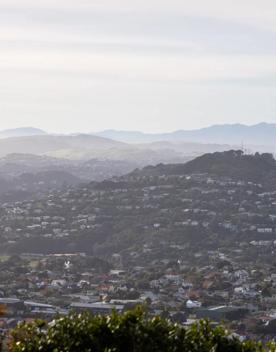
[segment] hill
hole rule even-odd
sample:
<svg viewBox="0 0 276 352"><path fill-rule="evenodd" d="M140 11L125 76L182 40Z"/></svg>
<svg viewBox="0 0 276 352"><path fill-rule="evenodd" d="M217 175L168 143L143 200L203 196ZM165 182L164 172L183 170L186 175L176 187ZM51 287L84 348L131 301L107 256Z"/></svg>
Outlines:
<svg viewBox="0 0 276 352"><path fill-rule="evenodd" d="M154 167L150 166L136 172L140 175L146 174L147 175L181 175L188 174L205 173L210 175L223 176L238 179L242 178L253 181L263 181L276 176L276 163L272 155L267 153L261 154L258 153L250 155L245 154L241 151L236 151L232 150L230 151L211 153L207 153L184 164L175 164L167 165L161 164Z"/></svg>
<svg viewBox="0 0 276 352"><path fill-rule="evenodd" d="M67 136L39 135L41 136L37 136L18 137L14 138L0 139L0 156L4 156L8 154L18 153L33 154L50 154L57 151L64 150L70 150L75 149L80 150L107 150L113 148L123 148L124 144L123 143L100 137L85 135Z"/></svg>
<svg viewBox="0 0 276 352"><path fill-rule="evenodd" d="M125 161L135 163L136 167L141 167L150 164L156 164L162 162L183 162L190 158L185 152L185 148L176 151L172 148L158 148L149 145L137 146L131 145L124 143L101 137L89 135L58 135L43 135L35 136L21 137L0 139L0 158L12 154L32 154L42 156L48 156L54 158L72 160L88 160L95 159L102 160Z"/></svg>
<svg viewBox="0 0 276 352"><path fill-rule="evenodd" d="M0 138L4 138L21 137L31 136L40 135L44 135L48 134L44 131L43 130L31 127L22 127L24 128L19 128L11 129L0 131Z"/></svg>
<svg viewBox="0 0 276 352"><path fill-rule="evenodd" d="M62 164L65 159L73 161L89 160L96 159L102 161L117 161L135 164L135 167L143 167L147 165L155 165L159 163L182 163L207 152L219 152L235 148L227 144L189 143L181 141L174 142L170 141L165 142L161 141L149 143L130 144L99 136L82 134L74 135L43 135L38 135L4 138L0 138L0 159L11 154L32 154L38 156L49 157L57 159L63 159ZM129 168L126 172L131 171Z"/></svg>

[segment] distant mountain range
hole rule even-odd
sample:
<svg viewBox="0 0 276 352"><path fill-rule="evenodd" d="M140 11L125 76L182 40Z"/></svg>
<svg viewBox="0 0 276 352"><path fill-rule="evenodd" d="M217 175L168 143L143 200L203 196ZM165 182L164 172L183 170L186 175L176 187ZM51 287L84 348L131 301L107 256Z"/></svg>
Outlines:
<svg viewBox="0 0 276 352"><path fill-rule="evenodd" d="M138 144L149 143L164 142L177 143L181 142L190 143L197 143L228 144L240 146L243 144L248 145L262 145L266 146L271 145L276 146L276 124L263 122L255 125L249 126L241 124L228 124L214 125L205 128L192 130L180 130L168 133L145 133L138 131L129 131L107 130L96 133L91 133L94 137L105 138L105 143L107 139L123 143L134 143ZM50 136L46 131L32 127L22 127L24 128L19 128L0 131L0 139L17 137L46 136L44 137ZM89 145L88 135L81 134L69 135L51 135L52 139L55 137L60 139L82 136L82 139L86 138Z"/></svg>
<svg viewBox="0 0 276 352"><path fill-rule="evenodd" d="M178 142L182 141L189 142L206 143L231 144L240 145L244 144L257 145L276 145L276 124L261 123L250 126L239 124L233 124L215 125L205 128L194 130L179 130L171 133L153 134L144 133L137 131L126 131L106 130L96 134L100 136L128 143L150 143L160 141Z"/></svg>
<svg viewBox="0 0 276 352"><path fill-rule="evenodd" d="M248 145L261 145L266 146L271 145L276 146L276 124L263 123L250 126L239 124L229 124L215 125L201 129L189 130L180 130L168 133L145 133L138 131L130 131L108 130L96 133L91 133L94 137L103 138L123 143L135 143L137 144L163 142L177 143L181 142L194 143L230 144L240 146L243 144ZM0 131L0 139L18 137L45 136L51 136L43 130L31 127L24 127L22 128L12 129ZM88 141L88 136L83 134L77 134L69 136L67 135L52 136L50 137L66 138L82 136L84 138Z"/></svg>

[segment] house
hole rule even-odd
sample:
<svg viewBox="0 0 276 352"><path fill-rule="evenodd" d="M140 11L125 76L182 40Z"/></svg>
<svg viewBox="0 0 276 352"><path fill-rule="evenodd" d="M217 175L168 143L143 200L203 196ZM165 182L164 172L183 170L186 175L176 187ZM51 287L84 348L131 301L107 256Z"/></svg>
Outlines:
<svg viewBox="0 0 276 352"><path fill-rule="evenodd" d="M88 303L81 303L75 302L70 305L71 309L79 312L84 311L89 311L93 313L94 314L102 315L106 315L110 314L114 309L118 312L122 312L124 308L124 305L107 303L102 302Z"/></svg>
<svg viewBox="0 0 276 352"><path fill-rule="evenodd" d="M202 305L202 303L198 301L196 301L188 300L186 303L186 307L189 309L196 308L200 308Z"/></svg>
<svg viewBox="0 0 276 352"><path fill-rule="evenodd" d="M30 301L25 301L24 304L26 311L27 312L31 314L38 315L48 315L52 316L58 314L66 315L68 312L67 310L61 309L52 305L48 304L39 303Z"/></svg>
<svg viewBox="0 0 276 352"><path fill-rule="evenodd" d="M264 234L267 233L273 233L273 229L269 227L264 227L266 228L257 228L257 232L260 233Z"/></svg>
<svg viewBox="0 0 276 352"><path fill-rule="evenodd" d="M0 306L4 308L3 309L5 312L5 314L10 316L21 315L24 313L24 305L22 301L16 298L0 298Z"/></svg>
<svg viewBox="0 0 276 352"><path fill-rule="evenodd" d="M221 322L223 320L228 320L230 321L239 320L243 318L248 314L248 310L247 309L242 307L226 306L217 306L219 307L205 308L201 308L197 310L195 314L198 319L207 318L217 322Z"/></svg>

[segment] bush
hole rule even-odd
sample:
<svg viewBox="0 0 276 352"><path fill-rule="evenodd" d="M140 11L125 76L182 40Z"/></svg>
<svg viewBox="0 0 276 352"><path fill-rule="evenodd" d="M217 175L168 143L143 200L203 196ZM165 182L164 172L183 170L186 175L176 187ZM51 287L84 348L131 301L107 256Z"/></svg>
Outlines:
<svg viewBox="0 0 276 352"><path fill-rule="evenodd" d="M15 352L110 352L260 352L264 351L261 345L253 342L241 342L237 339L229 336L222 327L211 328L209 321L203 320L186 328L159 317L149 318L139 309L120 315L114 313L110 316L93 316L87 313L78 315L72 314L66 317L60 317L49 324L40 320L31 324L21 324L11 333L10 351ZM276 352L275 346L271 346L270 351Z"/></svg>

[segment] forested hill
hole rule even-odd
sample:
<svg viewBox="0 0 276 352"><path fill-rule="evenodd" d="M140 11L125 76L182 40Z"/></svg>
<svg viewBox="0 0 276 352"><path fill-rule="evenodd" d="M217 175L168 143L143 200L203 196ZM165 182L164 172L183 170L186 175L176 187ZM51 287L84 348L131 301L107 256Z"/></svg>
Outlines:
<svg viewBox="0 0 276 352"><path fill-rule="evenodd" d="M143 170L137 170L132 174L147 175L145 176L174 175L179 175L203 173L207 173L213 175L235 178L240 178L255 181L263 181L264 179L268 179L276 177L276 163L273 155L268 153L262 154L257 153L252 155L248 155L239 150L231 150L224 152L208 153L184 164L168 164L170 165L161 164L154 166L145 167Z"/></svg>

